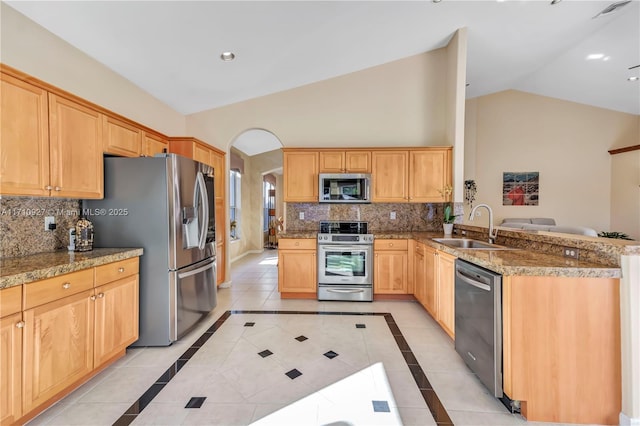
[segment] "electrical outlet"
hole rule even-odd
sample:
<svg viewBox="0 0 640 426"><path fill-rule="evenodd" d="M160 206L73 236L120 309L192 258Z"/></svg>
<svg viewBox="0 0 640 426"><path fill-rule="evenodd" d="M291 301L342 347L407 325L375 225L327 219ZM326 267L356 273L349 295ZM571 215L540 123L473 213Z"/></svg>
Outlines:
<svg viewBox="0 0 640 426"><path fill-rule="evenodd" d="M391 211L390 214L390 218L391 220L395 220L396 218L396 213L395 211Z"/></svg>
<svg viewBox="0 0 640 426"><path fill-rule="evenodd" d="M305 213L303 212L299 212L299 220L304 220L305 218Z"/></svg>
<svg viewBox="0 0 640 426"><path fill-rule="evenodd" d="M579 250L578 248L568 247L563 247L563 253L564 257L567 257L575 259L579 259Z"/></svg>
<svg viewBox="0 0 640 426"><path fill-rule="evenodd" d="M44 225L45 231L55 230L56 228L55 216L46 216L45 219Z"/></svg>

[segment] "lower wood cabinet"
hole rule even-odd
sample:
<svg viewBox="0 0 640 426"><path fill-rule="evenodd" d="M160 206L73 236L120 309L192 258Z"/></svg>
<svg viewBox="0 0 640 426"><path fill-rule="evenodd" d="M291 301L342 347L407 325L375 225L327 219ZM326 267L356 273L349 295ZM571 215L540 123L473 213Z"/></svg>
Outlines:
<svg viewBox="0 0 640 426"><path fill-rule="evenodd" d="M126 347L138 339L138 289L139 281L137 257L6 289L0 290L0 379L2 392L0 392L0 425L24 423L49 406L66 395L101 369L125 354Z"/></svg>
<svg viewBox="0 0 640 426"><path fill-rule="evenodd" d="M404 239L379 239L374 241L374 294L409 294L408 247L408 240Z"/></svg>
<svg viewBox="0 0 640 426"><path fill-rule="evenodd" d="M22 347L24 322L22 318L21 306L22 294L20 286L0 290L0 413L0 425L14 424L21 417L22 409L21 403L22 381Z"/></svg>
<svg viewBox="0 0 640 426"><path fill-rule="evenodd" d="M315 239L291 239L283 238L278 241L279 245L278 256L278 290L281 294L292 293L298 293L317 294L317 258L316 254L317 248L317 243Z"/></svg>
<svg viewBox="0 0 640 426"><path fill-rule="evenodd" d="M436 256L437 286L436 284L437 298L437 314L436 319L447 334L453 338L455 334L455 261L456 257L443 252L437 251Z"/></svg>

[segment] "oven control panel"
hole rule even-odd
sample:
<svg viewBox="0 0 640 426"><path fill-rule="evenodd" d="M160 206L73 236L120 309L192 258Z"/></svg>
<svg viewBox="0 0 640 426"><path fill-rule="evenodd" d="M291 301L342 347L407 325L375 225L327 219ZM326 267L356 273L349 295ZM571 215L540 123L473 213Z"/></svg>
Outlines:
<svg viewBox="0 0 640 426"><path fill-rule="evenodd" d="M374 239L372 234L318 234L318 243L349 243L372 244Z"/></svg>

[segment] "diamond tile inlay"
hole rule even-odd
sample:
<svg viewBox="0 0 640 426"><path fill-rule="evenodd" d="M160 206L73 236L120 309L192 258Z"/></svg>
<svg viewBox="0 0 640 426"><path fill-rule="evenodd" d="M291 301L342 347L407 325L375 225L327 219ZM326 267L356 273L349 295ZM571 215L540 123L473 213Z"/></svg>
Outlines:
<svg viewBox="0 0 640 426"><path fill-rule="evenodd" d="M247 322L243 325L246 327L253 327L255 324L255 322Z"/></svg>
<svg viewBox="0 0 640 426"><path fill-rule="evenodd" d="M356 324L356 326L355 324L356 328L366 328L366 325L364 324Z"/></svg>
<svg viewBox="0 0 640 426"><path fill-rule="evenodd" d="M203 404L206 399L206 397L191 397L189 401L185 407L186 408L200 408Z"/></svg>
<svg viewBox="0 0 640 426"><path fill-rule="evenodd" d="M309 339L303 335L297 337L294 339L300 341L298 342L302 342Z"/></svg>
<svg viewBox="0 0 640 426"><path fill-rule="evenodd" d="M296 369L293 369L284 374L286 374L292 380L302 375L302 373Z"/></svg>
<svg viewBox="0 0 640 426"><path fill-rule="evenodd" d="M330 359L332 359L338 356L339 354L331 350L323 354L326 357Z"/></svg>
<svg viewBox="0 0 640 426"><path fill-rule="evenodd" d="M264 358L273 354L274 353L269 350L268 349L263 351L262 351L258 353L260 356Z"/></svg>
<svg viewBox="0 0 640 426"><path fill-rule="evenodd" d="M372 401L374 412L390 412L390 410L389 405L387 401L378 401L374 400Z"/></svg>

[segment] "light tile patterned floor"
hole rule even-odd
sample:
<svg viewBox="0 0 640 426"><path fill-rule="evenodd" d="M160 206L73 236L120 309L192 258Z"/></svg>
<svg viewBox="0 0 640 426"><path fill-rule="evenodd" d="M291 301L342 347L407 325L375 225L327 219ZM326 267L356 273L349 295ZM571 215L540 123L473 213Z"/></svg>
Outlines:
<svg viewBox="0 0 640 426"><path fill-rule="evenodd" d="M382 362L394 399L392 405L405 425L436 424L384 320L380 316L233 314L224 323L157 395L132 424L176 425L182 424L223 425L247 425L377 362ZM33 420L29 425L110 425L117 421L200 336L228 310L343 312L390 313L454 424L459 425L503 425L528 424L520 416L510 414L504 406L492 397L456 354L452 341L418 303L401 301L351 302L320 302L313 300L281 300L277 291L277 250L270 250L250 255L232 264L232 287L219 289L217 308L197 329L168 348L130 348L126 356ZM201 408L184 408L191 397L207 397ZM295 368L302 372L302 376L292 380L283 373ZM309 418L295 417L290 424L314 424ZM331 360L322 354L331 350L339 355ZM316 424L322 424L330 418L317 415ZM274 353L263 358L257 353L267 349ZM366 331L354 327L355 322L366 324ZM302 335L309 339L302 342L293 339ZM246 327L245 322L255 322L254 327Z"/></svg>

